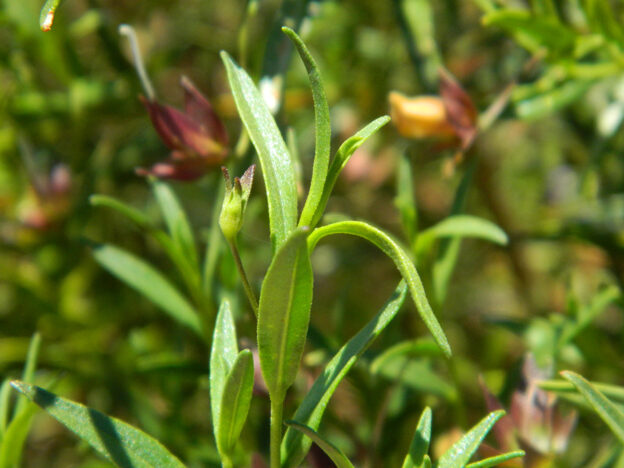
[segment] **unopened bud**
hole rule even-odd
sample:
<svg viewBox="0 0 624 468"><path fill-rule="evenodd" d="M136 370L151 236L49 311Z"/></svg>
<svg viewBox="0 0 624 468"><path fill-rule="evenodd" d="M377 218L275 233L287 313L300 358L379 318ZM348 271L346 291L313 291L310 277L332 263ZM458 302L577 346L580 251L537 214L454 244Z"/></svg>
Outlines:
<svg viewBox="0 0 624 468"><path fill-rule="evenodd" d="M226 185L225 190L225 195L222 206L219 223L222 232L228 241L233 241L242 227L246 205L249 198L252 186L255 165L251 165L239 180L238 176L232 180L227 169L222 167Z"/></svg>
<svg viewBox="0 0 624 468"><path fill-rule="evenodd" d="M443 101L440 97L434 96L420 96L412 98L407 97L397 92L390 92L389 97L392 121L401 135L408 138L450 138L455 136L455 131L453 127L449 122L447 118L447 112Z"/></svg>

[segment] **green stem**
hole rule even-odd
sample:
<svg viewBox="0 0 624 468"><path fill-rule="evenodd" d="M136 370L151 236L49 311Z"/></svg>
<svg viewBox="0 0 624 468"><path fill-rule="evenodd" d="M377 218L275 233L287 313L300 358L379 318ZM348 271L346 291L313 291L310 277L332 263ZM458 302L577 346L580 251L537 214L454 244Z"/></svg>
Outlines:
<svg viewBox="0 0 624 468"><path fill-rule="evenodd" d="M221 459L222 464L222 468L233 468L234 465L233 464L231 459L227 456L222 456L222 461Z"/></svg>
<svg viewBox="0 0 624 468"><path fill-rule="evenodd" d="M258 312L258 301L256 297L250 284L242 263L239 253L237 244L236 239L228 240L229 246L235 261L236 266L242 281L245 292L255 315L257 318Z"/></svg>
<svg viewBox="0 0 624 468"><path fill-rule="evenodd" d="M282 435L283 405L283 398L278 401L271 399L270 442L270 468L280 468L281 464L281 456L280 451Z"/></svg>

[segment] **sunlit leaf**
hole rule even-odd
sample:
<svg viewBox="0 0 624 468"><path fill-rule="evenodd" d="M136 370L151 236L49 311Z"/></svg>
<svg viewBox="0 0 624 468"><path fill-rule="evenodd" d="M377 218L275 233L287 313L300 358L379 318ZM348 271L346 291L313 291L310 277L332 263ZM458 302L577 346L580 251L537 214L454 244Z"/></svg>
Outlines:
<svg viewBox="0 0 624 468"><path fill-rule="evenodd" d="M495 456L466 465L466 468L488 468L500 465L509 460L516 458L522 457L525 455L525 451L519 450L517 451L510 452L496 456Z"/></svg>
<svg viewBox="0 0 624 468"><path fill-rule="evenodd" d="M96 410L60 397L41 388L18 381L13 381L11 385L90 445L109 460L123 468L184 468L183 464L160 443L140 430L115 418L109 417Z"/></svg>
<svg viewBox="0 0 624 468"><path fill-rule="evenodd" d="M354 336L342 347L325 367L303 399L296 412L293 419L315 430L319 427L322 417L331 397L340 383L359 358L392 320L397 314L404 302L407 292L407 287L402 281L382 309ZM282 465L288 467L298 466L308 451L311 444L310 440L302 437L301 433L289 428L286 432L282 444L281 451Z"/></svg>
<svg viewBox="0 0 624 468"><path fill-rule="evenodd" d="M286 424L291 427L303 433L317 444L328 456L335 464L337 468L355 468L349 460L338 448L322 437L312 429L295 421L287 421Z"/></svg>
<svg viewBox="0 0 624 468"><path fill-rule="evenodd" d="M40 27L42 31L46 32L51 30L54 20L55 14L57 9L60 5L62 0L47 0L44 4L41 10L40 15Z"/></svg>
<svg viewBox="0 0 624 468"><path fill-rule="evenodd" d="M425 468L427 462L425 458L428 452L431 439L432 413L430 408L426 407L421 416L411 443L409 451L403 463L402 468Z"/></svg>
<svg viewBox="0 0 624 468"><path fill-rule="evenodd" d="M273 117L267 108L265 103L250 77L242 68L238 66L226 52L222 52L221 57L225 65L229 82L239 114L256 149L260 162L267 192L271 237L276 248L282 245L296 225L297 209L297 198L294 167L289 153Z"/></svg>

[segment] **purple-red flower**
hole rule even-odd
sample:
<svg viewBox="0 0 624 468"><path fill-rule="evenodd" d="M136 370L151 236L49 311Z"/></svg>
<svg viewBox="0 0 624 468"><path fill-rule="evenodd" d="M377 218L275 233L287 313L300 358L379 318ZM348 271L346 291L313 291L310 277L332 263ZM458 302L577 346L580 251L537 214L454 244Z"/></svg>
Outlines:
<svg viewBox="0 0 624 468"><path fill-rule="evenodd" d="M200 177L210 170L220 166L228 152L228 138L224 125L214 111L210 103L187 77L182 77L180 84L184 90L185 102L185 110L181 111L170 106L160 104L156 99L141 98L148 111L151 120L162 141L171 151L170 157L166 160L155 164L149 169L139 168L135 171L140 175L153 175L160 178L180 180L193 180Z"/></svg>

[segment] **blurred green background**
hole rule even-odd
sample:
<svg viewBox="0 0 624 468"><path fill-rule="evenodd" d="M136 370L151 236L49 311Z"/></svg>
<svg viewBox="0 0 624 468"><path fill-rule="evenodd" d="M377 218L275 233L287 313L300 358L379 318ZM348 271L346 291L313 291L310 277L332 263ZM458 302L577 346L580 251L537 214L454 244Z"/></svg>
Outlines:
<svg viewBox="0 0 624 468"><path fill-rule="evenodd" d="M425 335L414 311L402 312L340 388L323 423L323 431L362 466L399 466L425 403L434 407L434 440L473 424L487 412L477 376L481 375L506 406L520 379L522 357L529 351L554 371L573 368L593 380L623 385L622 297L602 305L574 338L563 346L557 344L563 326L609 286L620 288L624 277L624 139L620 130L624 108L623 62L620 32L609 27L595 29L578 1L409 1L345 0L316 2L285 1L305 8L301 33L320 66L331 107L334 148L369 121L389 112L387 96L393 89L408 95L437 94L437 66L444 65L460 82L481 112L497 100L510 83L517 81L510 103L492 127L480 135L463 162L449 171L453 151L438 149L435 143L403 139L391 124L356 153L339 182L328 211L368 220L403 238L396 202L396 172L402 156L409 158L420 229L448 217L460 180L471 165L475 171L463 211L492 220L508 233L511 243L503 248L477 240L464 240L445 302L433 304L456 355L450 367L439 358L417 354L372 375L367 368L377 355L393 345ZM113 195L158 220L160 216L148 184L133 169L164 159L168 155L137 96L142 93L125 40L116 33L122 22L135 26L146 65L160 101L181 107L180 75L188 75L214 104L235 143L241 131L218 52L225 49L240 61L242 51L250 74L257 80L282 57L286 62L284 104L277 118L280 125L294 129L306 185L310 174L314 143L312 102L304 69L297 59L266 48L282 14L279 0L259 1L255 15L246 19L247 1L128 1L65 0L50 33L39 30L40 0L3 0L0 17L0 371L4 377L19 377L32 333L42 334L39 384L61 377L54 391L142 427L192 466L219 466L210 428L206 345L173 322L140 295L107 273L92 258L89 242L111 242L137 254L166 272L172 268L156 244L115 212L88 205L91 193ZM361 241L343 238L321 245L315 256L315 298L308 351L291 407L323 363L376 312L396 286L399 276L387 258ZM23 467L94 467L107 465L48 416L38 413L24 453ZM261 181L254 187L241 240L241 253L255 288L259 288L270 257L265 198ZM222 185L218 170L195 183L171 183L205 247ZM595 416L582 412L567 451L557 456L555 466L589 466L589 459L612 442L607 430ZM574 35L572 46L543 39L566 36L557 29L536 32L514 23L481 20L494 7L546 15L539 5L554 5L559 26ZM226 246L219 237L218 293L238 298L239 335L254 342L254 326ZM242 442L251 451L267 452L268 402L262 394L255 399ZM236 174L254 159L249 150L225 162ZM417 264L428 287L434 250ZM599 2L611 7L613 18L621 18L621 2ZM244 23L249 37L240 39Z"/></svg>

